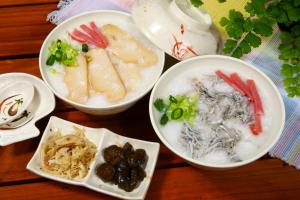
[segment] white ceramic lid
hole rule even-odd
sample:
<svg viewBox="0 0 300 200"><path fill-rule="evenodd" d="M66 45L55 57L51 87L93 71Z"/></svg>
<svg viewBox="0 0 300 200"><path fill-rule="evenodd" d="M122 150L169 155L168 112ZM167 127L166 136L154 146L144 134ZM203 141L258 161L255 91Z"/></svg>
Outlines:
<svg viewBox="0 0 300 200"><path fill-rule="evenodd" d="M137 0L133 6L132 13L133 19L139 29L156 45L170 55L179 60L183 60L191 57L209 54L216 54L218 50L219 37L216 30L213 25L211 17L203 10L192 6L189 1L175 0Z"/></svg>

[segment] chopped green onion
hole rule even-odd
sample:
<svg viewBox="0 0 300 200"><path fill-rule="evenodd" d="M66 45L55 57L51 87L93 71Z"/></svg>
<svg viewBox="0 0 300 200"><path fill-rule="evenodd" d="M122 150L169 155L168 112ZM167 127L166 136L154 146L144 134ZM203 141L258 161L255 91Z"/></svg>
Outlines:
<svg viewBox="0 0 300 200"><path fill-rule="evenodd" d="M61 46L62 42L59 38L57 41L57 49L61 49Z"/></svg>
<svg viewBox="0 0 300 200"><path fill-rule="evenodd" d="M155 103L154 101L154 106L158 111L162 112L166 107L166 106L162 99L156 99Z"/></svg>
<svg viewBox="0 0 300 200"><path fill-rule="evenodd" d="M50 55L47 60L46 63L47 65L52 66L54 64L55 60L55 56L54 55Z"/></svg>
<svg viewBox="0 0 300 200"><path fill-rule="evenodd" d="M167 123L169 120L167 115L165 114L163 114L160 120L160 124L163 125L167 124Z"/></svg>
<svg viewBox="0 0 300 200"><path fill-rule="evenodd" d="M86 52L84 53L88 52L89 48L87 44L82 44L82 52Z"/></svg>
<svg viewBox="0 0 300 200"><path fill-rule="evenodd" d="M184 95L180 95L174 96L170 95L168 104L164 103L163 99L158 98L154 103L154 107L161 113L162 113L162 116L160 120L161 125L165 125L169 121L171 120L184 121L188 123L193 124L196 117L198 111L197 106L198 98L197 94L193 94L195 95L188 96Z"/></svg>
<svg viewBox="0 0 300 200"><path fill-rule="evenodd" d="M49 73L54 74L59 74L59 71L55 70L53 67L49 67L48 69Z"/></svg>
<svg viewBox="0 0 300 200"><path fill-rule="evenodd" d="M79 65L78 64L76 59L79 53L79 51L69 43L67 41L58 39L53 41L49 47L49 56L47 62L46 60L46 64L51 66L52 65L57 61L58 63L63 65L67 67L75 66Z"/></svg>
<svg viewBox="0 0 300 200"><path fill-rule="evenodd" d="M177 108L173 110L171 116L172 119L175 120L180 119L183 115L183 109L181 108Z"/></svg>
<svg viewBox="0 0 300 200"><path fill-rule="evenodd" d="M55 54L55 57L56 61L60 62L62 59L62 57L63 53L59 50L57 50Z"/></svg>
<svg viewBox="0 0 300 200"><path fill-rule="evenodd" d="M174 96L170 95L169 97L169 101L173 103L177 103L178 102L176 98Z"/></svg>

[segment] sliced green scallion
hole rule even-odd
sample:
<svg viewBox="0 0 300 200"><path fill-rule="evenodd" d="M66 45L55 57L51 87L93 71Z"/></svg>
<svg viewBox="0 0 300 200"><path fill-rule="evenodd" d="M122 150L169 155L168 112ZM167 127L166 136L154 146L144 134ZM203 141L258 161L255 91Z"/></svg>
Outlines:
<svg viewBox="0 0 300 200"><path fill-rule="evenodd" d="M84 53L88 52L89 48L87 44L82 44L82 52L86 52Z"/></svg>
<svg viewBox="0 0 300 200"><path fill-rule="evenodd" d="M160 120L160 124L163 125L167 124L167 123L169 120L168 116L165 114L163 114Z"/></svg>
<svg viewBox="0 0 300 200"><path fill-rule="evenodd" d="M171 116L172 120L176 120L180 119L183 115L183 109L181 108L177 108L173 110Z"/></svg>
<svg viewBox="0 0 300 200"><path fill-rule="evenodd" d="M47 60L46 63L46 64L50 66L54 65L56 59L54 55L50 55Z"/></svg>

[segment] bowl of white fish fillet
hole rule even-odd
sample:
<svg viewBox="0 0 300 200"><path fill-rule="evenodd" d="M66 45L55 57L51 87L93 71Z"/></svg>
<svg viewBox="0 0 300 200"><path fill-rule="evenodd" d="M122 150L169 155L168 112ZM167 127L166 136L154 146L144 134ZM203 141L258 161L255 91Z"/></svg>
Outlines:
<svg viewBox="0 0 300 200"><path fill-rule="evenodd" d="M72 17L56 27L48 36L45 40L40 51L39 64L41 73L44 80L57 97L78 109L89 114L100 115L106 115L118 113L127 109L150 91L160 76L163 70L165 56L163 52L155 46L136 28L130 15L122 12L114 11L93 11Z"/></svg>
<svg viewBox="0 0 300 200"><path fill-rule="evenodd" d="M149 109L152 126L160 139L169 149L192 165L199 167L214 169L224 169L238 167L253 162L267 153L278 140L283 130L285 119L285 109L282 98L273 82L262 72L255 67L241 60L225 56L212 55L198 57L183 61L175 65L165 72L153 88L149 104Z"/></svg>

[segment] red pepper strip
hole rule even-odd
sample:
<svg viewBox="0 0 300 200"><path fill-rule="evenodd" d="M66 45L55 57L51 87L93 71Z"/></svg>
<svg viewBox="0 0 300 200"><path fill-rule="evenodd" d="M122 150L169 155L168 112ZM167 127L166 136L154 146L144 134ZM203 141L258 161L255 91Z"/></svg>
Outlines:
<svg viewBox="0 0 300 200"><path fill-rule="evenodd" d="M254 135L257 135L262 132L261 117L261 115L259 114L255 114L254 119L255 117L255 124L251 124L250 127L251 130Z"/></svg>
<svg viewBox="0 0 300 200"><path fill-rule="evenodd" d="M237 73L234 73L230 75L230 78L231 80L239 89L243 91L243 94L244 92L246 96L250 98L251 101L252 99L251 93L248 87L241 79Z"/></svg>
<svg viewBox="0 0 300 200"><path fill-rule="evenodd" d="M68 33L68 34L72 39L81 43L87 43L87 41L81 38L76 36L71 33Z"/></svg>
<svg viewBox="0 0 300 200"><path fill-rule="evenodd" d="M94 22L90 22L90 26L92 29L99 37L102 41L103 45L104 43L104 47L105 49L108 45L108 42L106 38L101 31L96 25Z"/></svg>
<svg viewBox="0 0 300 200"><path fill-rule="evenodd" d="M92 44L96 46L97 46L97 45L90 36L87 35L83 33L76 29L75 29L72 34L75 36L87 41L87 43Z"/></svg>
<svg viewBox="0 0 300 200"><path fill-rule="evenodd" d="M93 32L95 31L93 30L87 26L83 24L79 27L92 38L97 45L98 47L103 48L104 48L105 45L104 44L102 40L97 34L98 33Z"/></svg>
<svg viewBox="0 0 300 200"><path fill-rule="evenodd" d="M251 95L254 102L254 106L255 114L259 114L264 113L264 112L260 96L259 95L254 81L252 80L247 80L247 84L249 89L250 89Z"/></svg>
<svg viewBox="0 0 300 200"><path fill-rule="evenodd" d="M218 70L215 72L218 77L222 79L232 87L236 90L238 91L244 95L246 94L241 90L241 89L237 87L231 79L221 71L219 70Z"/></svg>

